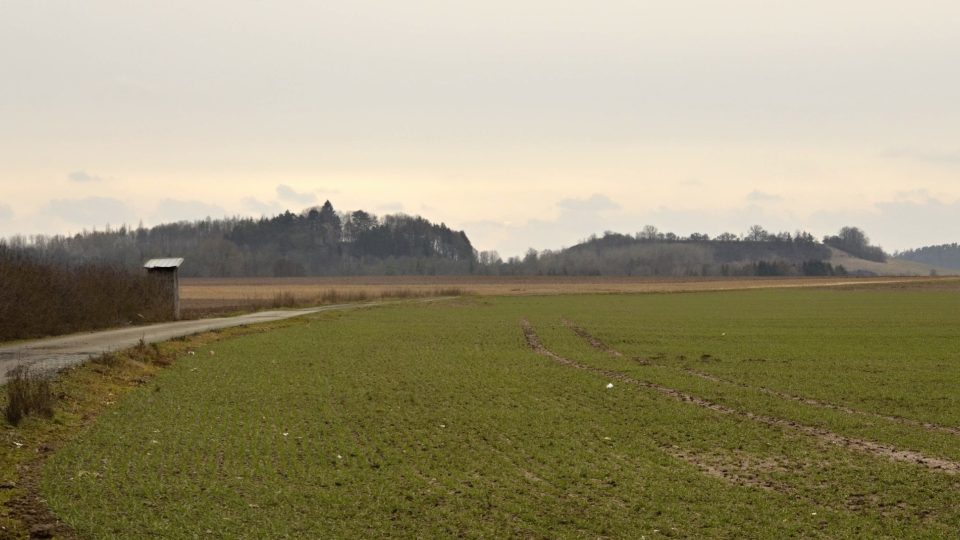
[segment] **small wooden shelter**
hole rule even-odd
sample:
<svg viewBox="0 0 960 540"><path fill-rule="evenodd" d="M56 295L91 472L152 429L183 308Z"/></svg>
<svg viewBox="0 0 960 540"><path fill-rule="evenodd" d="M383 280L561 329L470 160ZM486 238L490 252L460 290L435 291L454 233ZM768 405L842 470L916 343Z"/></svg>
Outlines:
<svg viewBox="0 0 960 540"><path fill-rule="evenodd" d="M164 284L163 289L169 296L171 300L174 319L179 321L180 315L179 288L179 283L178 270L184 261L184 258L164 258L148 260L144 265L149 275L153 276Z"/></svg>

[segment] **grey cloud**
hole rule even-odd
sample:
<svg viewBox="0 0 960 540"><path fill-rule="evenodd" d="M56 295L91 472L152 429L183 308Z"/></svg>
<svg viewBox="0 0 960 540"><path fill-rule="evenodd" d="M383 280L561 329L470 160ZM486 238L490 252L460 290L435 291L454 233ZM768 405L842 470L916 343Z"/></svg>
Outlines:
<svg viewBox="0 0 960 540"><path fill-rule="evenodd" d="M894 199L899 202L931 203L935 203L939 200L929 190L922 188L897 192Z"/></svg>
<svg viewBox="0 0 960 540"><path fill-rule="evenodd" d="M380 204L376 209L382 212L404 212L404 204L397 202L391 202L390 203Z"/></svg>
<svg viewBox="0 0 960 540"><path fill-rule="evenodd" d="M882 246L889 251L907 249L938 244L960 242L960 228L957 224L957 217L960 213L960 200L950 202L928 197L924 199L897 200L878 203L868 210L853 212L818 212L811 217L823 230L836 231L842 226L853 225L863 228L874 243Z"/></svg>
<svg viewBox="0 0 960 540"><path fill-rule="evenodd" d="M585 199L578 199L570 198L559 201L556 205L565 211L580 212L597 212L609 210L616 210L621 207L605 195L599 194L595 194Z"/></svg>
<svg viewBox="0 0 960 540"><path fill-rule="evenodd" d="M311 192L298 192L288 185L281 184L276 187L276 193L282 200L294 203L306 205L317 202L317 198L315 194Z"/></svg>
<svg viewBox="0 0 960 540"><path fill-rule="evenodd" d="M954 151L929 150L912 148L898 148L885 151L882 156L893 159L907 159L915 161L933 164L950 165L960 165L960 150Z"/></svg>
<svg viewBox="0 0 960 540"><path fill-rule="evenodd" d="M132 220L135 216L130 207L124 202L114 198L104 197L89 197L78 199L55 199L48 202L43 213L57 217L69 223L85 226L96 226L108 223L125 223Z"/></svg>
<svg viewBox="0 0 960 540"><path fill-rule="evenodd" d="M777 202L784 200L781 196L774 194L758 190L754 190L745 197L747 201L756 203Z"/></svg>
<svg viewBox="0 0 960 540"><path fill-rule="evenodd" d="M221 217L227 214L222 207L200 201L192 200L163 199L158 205L153 215L155 222L165 222L188 221L203 219L207 217Z"/></svg>
<svg viewBox="0 0 960 540"><path fill-rule="evenodd" d="M610 226L618 217L609 215L620 209L619 205L603 194L595 194L585 199L570 198L558 201L557 205L561 210L557 218L552 220L531 220L521 224L503 223L488 220L466 223L462 226L479 249L496 249L505 257L521 254L531 247L538 249L553 249L574 244L592 234L600 234Z"/></svg>
<svg viewBox="0 0 960 540"><path fill-rule="evenodd" d="M69 179L75 182L85 183L86 182L98 182L103 180L105 178L95 175L91 174L83 170L79 170L77 171L71 172L68 176Z"/></svg>
<svg viewBox="0 0 960 540"><path fill-rule="evenodd" d="M280 213L284 210L281 204L275 201L265 202L252 197L246 197L241 200L244 208L262 215L274 215Z"/></svg>
<svg viewBox="0 0 960 540"><path fill-rule="evenodd" d="M13 211L9 205L0 204L0 221L5 221L11 219L14 215Z"/></svg>

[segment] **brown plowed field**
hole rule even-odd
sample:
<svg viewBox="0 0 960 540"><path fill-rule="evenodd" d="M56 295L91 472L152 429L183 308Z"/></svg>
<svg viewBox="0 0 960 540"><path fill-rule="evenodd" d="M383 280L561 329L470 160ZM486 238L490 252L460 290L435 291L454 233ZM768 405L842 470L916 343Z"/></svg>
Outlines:
<svg viewBox="0 0 960 540"><path fill-rule="evenodd" d="M662 278L606 277L520 276L363 276L358 277L248 278L186 278L181 280L181 298L186 309L204 309L252 305L271 301L279 295L293 296L298 302L311 303L332 292L344 297L353 295L374 298L385 296L428 295L446 290L458 290L465 294L488 295L543 295L597 293L638 293L681 292L776 288L852 286L884 284L916 284L936 281L930 278L841 278L837 277L821 278Z"/></svg>

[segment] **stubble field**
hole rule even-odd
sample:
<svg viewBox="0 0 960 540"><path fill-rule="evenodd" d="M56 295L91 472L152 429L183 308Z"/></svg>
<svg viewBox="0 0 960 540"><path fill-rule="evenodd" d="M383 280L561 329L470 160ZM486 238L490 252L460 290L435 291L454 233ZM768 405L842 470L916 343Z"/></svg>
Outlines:
<svg viewBox="0 0 960 540"><path fill-rule="evenodd" d="M615 294L685 292L777 288L840 287L898 283L911 284L931 281L927 278L893 277L865 278L835 277L813 278L721 278L545 276L359 276L353 277L253 278L186 278L181 280L182 308L193 315L213 311L294 305L323 304L353 301L465 294L470 295L499 296L574 294Z"/></svg>
<svg viewBox="0 0 960 540"><path fill-rule="evenodd" d="M186 356L110 408L89 430L50 458L43 472L42 491L51 508L83 537L445 537L640 538L767 537L944 537L960 531L960 319L960 285L942 280L933 286L725 291L679 294L471 297L427 304L406 304L314 316L280 329L222 340Z"/></svg>

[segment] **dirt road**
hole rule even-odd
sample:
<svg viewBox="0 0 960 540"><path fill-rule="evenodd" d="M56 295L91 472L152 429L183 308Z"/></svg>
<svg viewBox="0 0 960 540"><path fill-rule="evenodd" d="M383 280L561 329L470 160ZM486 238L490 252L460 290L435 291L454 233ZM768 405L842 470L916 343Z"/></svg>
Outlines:
<svg viewBox="0 0 960 540"><path fill-rule="evenodd" d="M142 339L148 343L159 342L183 336L219 329L287 319L317 312L361 308L385 303L374 303L333 305L302 309L259 312L233 317L181 321L78 334L21 342L9 345L0 345L0 384L5 384L9 370L21 365L29 365L45 369L58 370L102 354L135 346Z"/></svg>

